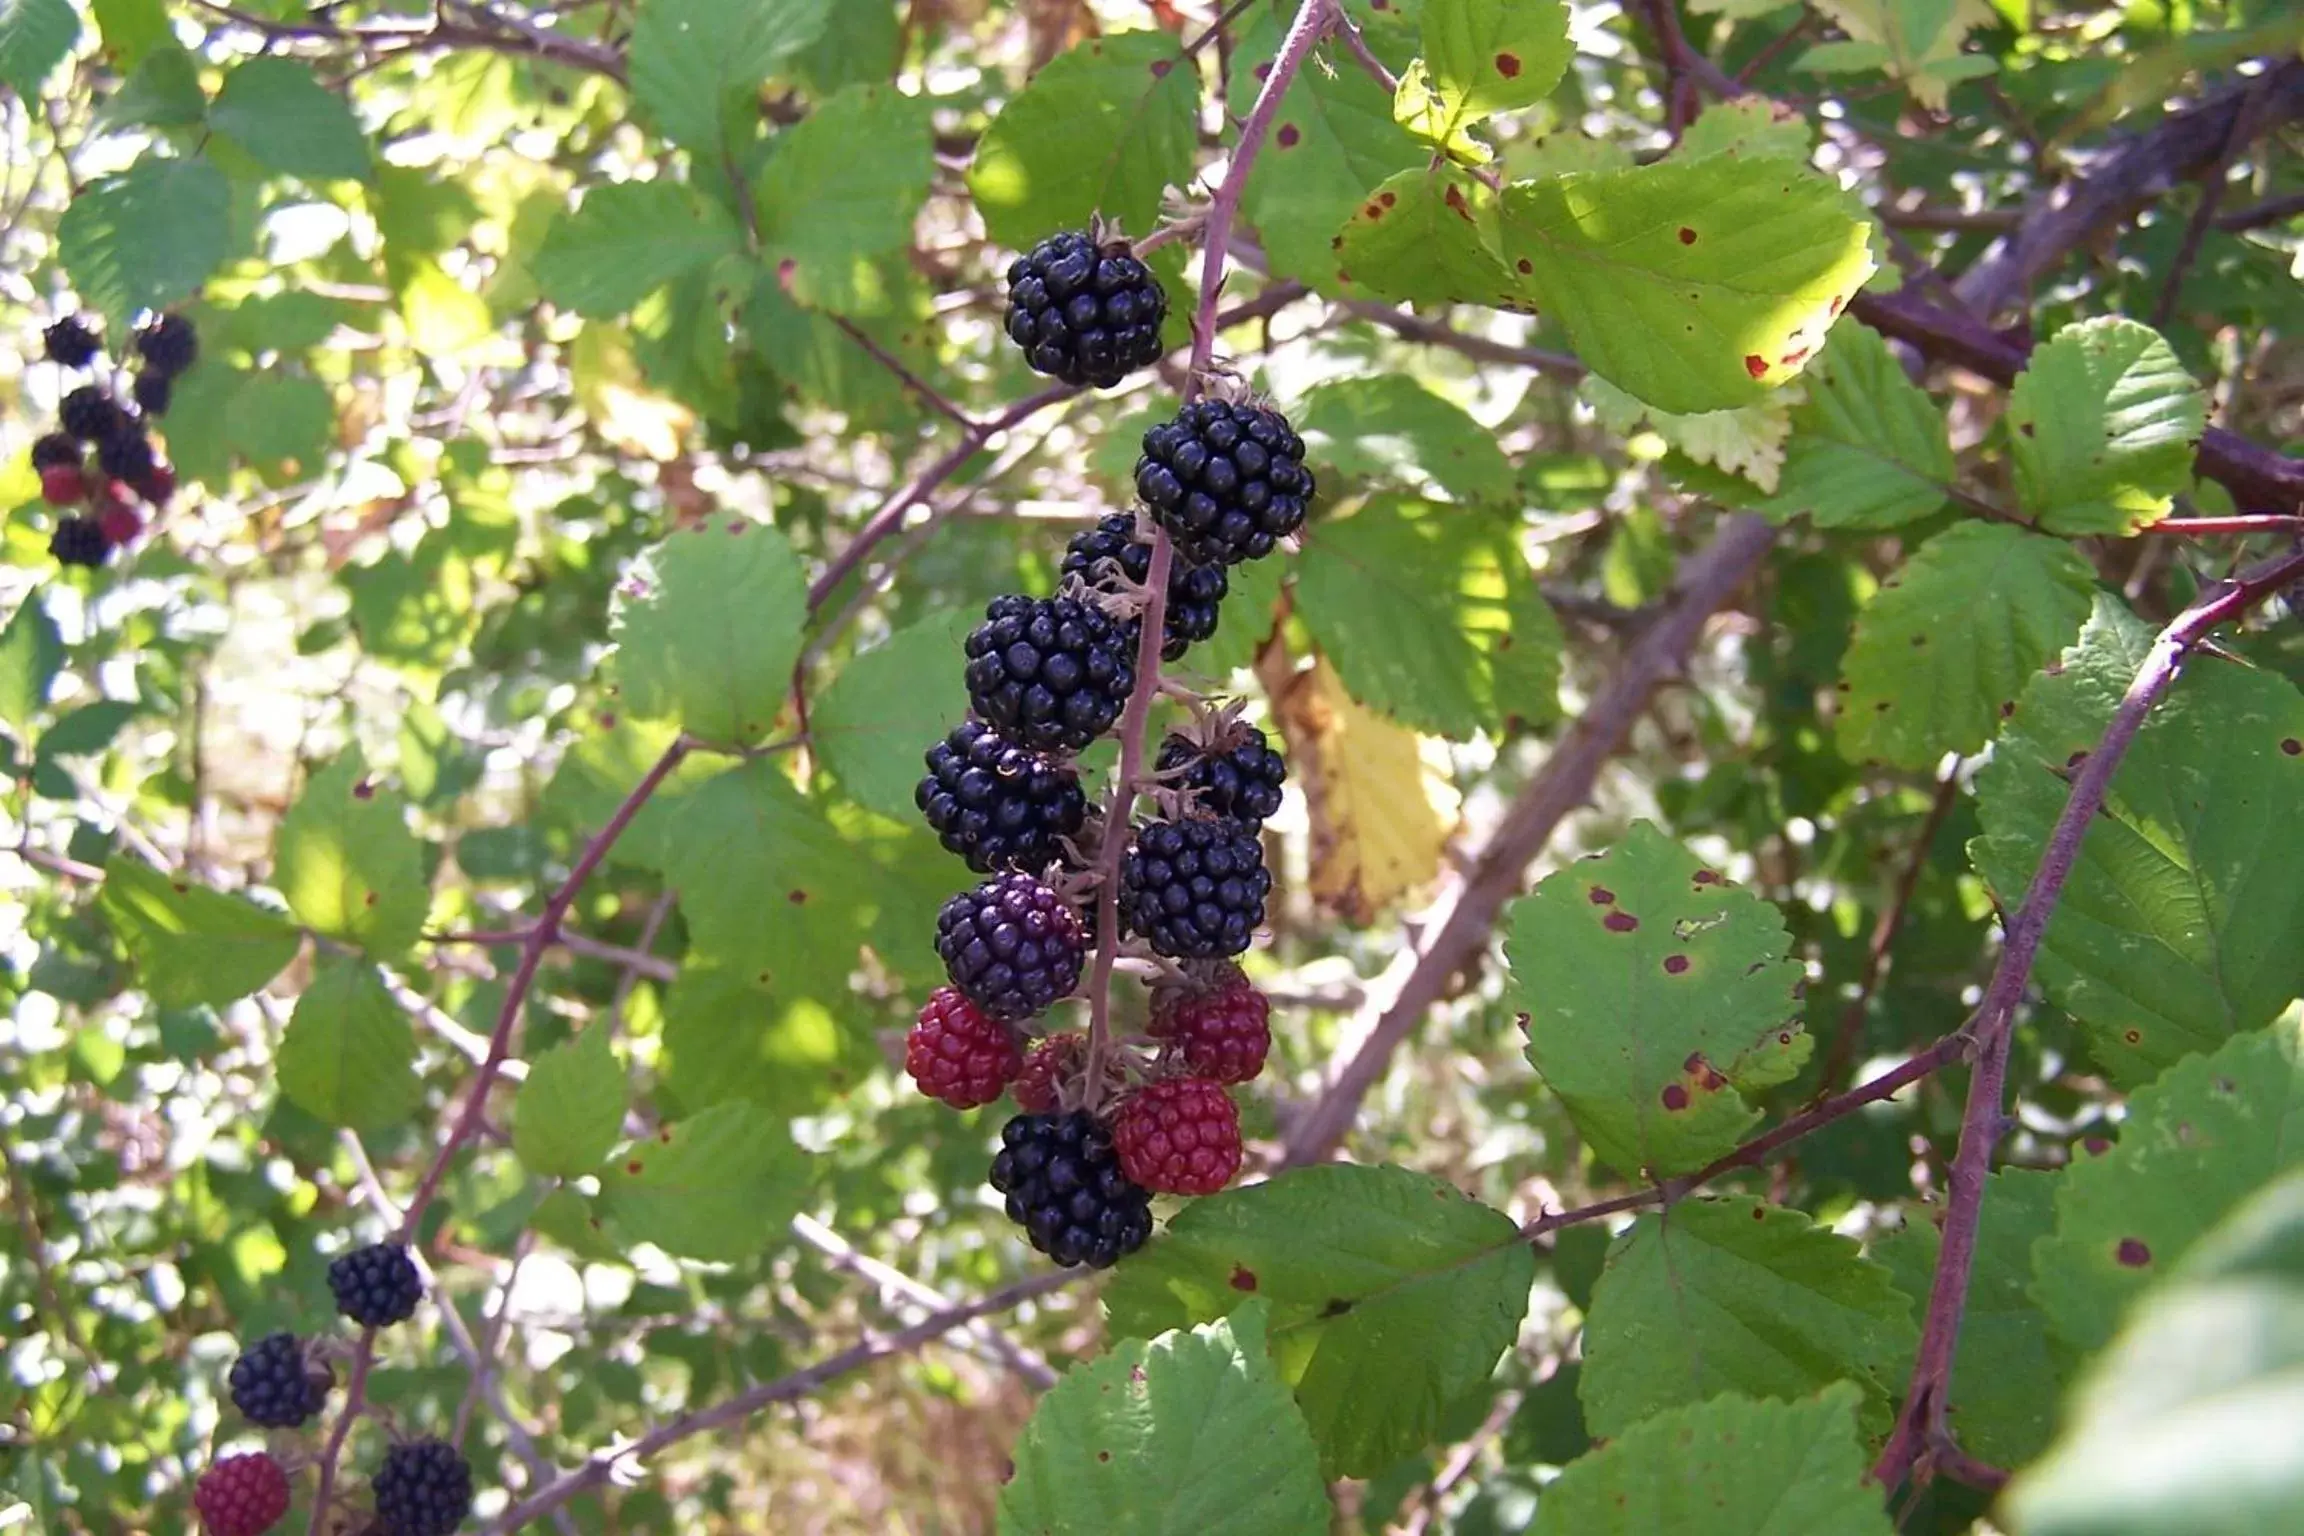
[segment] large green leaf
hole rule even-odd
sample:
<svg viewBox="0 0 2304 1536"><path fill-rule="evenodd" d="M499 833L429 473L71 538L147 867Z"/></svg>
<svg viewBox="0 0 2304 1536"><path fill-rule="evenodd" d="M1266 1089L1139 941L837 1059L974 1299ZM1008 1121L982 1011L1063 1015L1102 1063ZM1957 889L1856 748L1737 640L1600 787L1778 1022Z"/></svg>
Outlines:
<svg viewBox="0 0 2304 1536"><path fill-rule="evenodd" d="M1805 1213L1740 1198L1689 1200L1640 1218L1614 1243L1587 1316L1580 1390L1592 1434L1612 1438L1658 1411L1727 1392L1795 1398L1840 1380L1855 1380L1867 1389L1867 1414L1885 1428L1885 1371L1910 1355L1916 1342L1909 1304L1883 1267L1863 1257L1854 1242L1815 1225Z"/></svg>
<svg viewBox="0 0 2304 1536"><path fill-rule="evenodd" d="M1115 1330L1137 1336L1229 1315L1253 1298L1270 1303L1275 1348L1320 1450L1326 1476L1369 1476L1430 1441L1448 1407L1487 1378L1517 1333L1533 1278L1533 1257L1511 1220L1439 1181L1401 1168L1338 1165L1294 1170L1264 1184L1197 1200L1171 1221L1165 1235L1123 1268L1105 1296Z"/></svg>
<svg viewBox="0 0 2304 1536"><path fill-rule="evenodd" d="M1021 249L1060 229L1081 226L1096 212L1139 235L1150 231L1165 188L1190 183L1197 136L1198 76L1176 39L1162 31L1137 31L1086 40L1052 61L1007 103L979 140L967 183L993 240Z"/></svg>
<svg viewBox="0 0 2304 1536"><path fill-rule="evenodd" d="M26 102L36 102L47 76L70 53L80 34L80 19L68 0L0 0L0 85L6 85Z"/></svg>
<svg viewBox="0 0 2304 1536"><path fill-rule="evenodd" d="M420 844L406 826L404 797L368 776L360 751L354 747L309 779L299 800L280 825L274 880L297 919L320 934L355 944L375 959L388 960L403 954L418 938L430 903Z"/></svg>
<svg viewBox="0 0 2304 1536"><path fill-rule="evenodd" d="M2094 569L2071 545L1995 523L1973 522L1955 526L1924 543L1863 609L1847 652L1836 733L1843 754L1915 770L1932 769L1947 752L1972 753L1981 749L2012 710L2028 679L2070 644L2089 614Z"/></svg>
<svg viewBox="0 0 2304 1536"><path fill-rule="evenodd" d="M1709 1536L1891 1536L1882 1492L1866 1482L1866 1452L1857 1432L1856 1411L1862 1394L1843 1382L1797 1401L1764 1401L1732 1393L1658 1414L1572 1464L1543 1492L1529 1536L1643 1536L1700 1531Z"/></svg>
<svg viewBox="0 0 2304 1536"><path fill-rule="evenodd" d="M2148 719L2116 773L2105 806L2090 822L2076 865L2051 921L2037 968L2052 997L2085 1024L2094 1058L2121 1084L2141 1083L2172 1062L2271 1021L2304 986L2304 864L2272 829L2304 826L2304 695L2279 676L2214 657L2197 657ZM2067 797L2071 770L2096 745L2152 643L2150 630L2111 597L2099 597L2096 612L2056 672L2034 679L1978 780L1980 835L1970 855L2007 910L2019 903Z"/></svg>
<svg viewBox="0 0 2304 1536"><path fill-rule="evenodd" d="M627 1240L653 1243L675 1256L730 1263L753 1256L783 1231L802 1203L812 1177L807 1158L794 1146L781 1121L750 1103L730 1100L662 1128L653 1140L637 1143L612 1158L601 1178L599 1208Z"/></svg>
<svg viewBox="0 0 2304 1536"><path fill-rule="evenodd" d="M1307 393L1297 419L1298 428L1313 444L1312 455L1324 475L1396 477L1404 470L1432 482L1457 501L1504 501L1516 492L1515 472L1490 431L1458 406L1404 375L1381 374L1330 381Z"/></svg>
<svg viewBox="0 0 2304 1536"><path fill-rule="evenodd" d="M878 1058L868 1034L842 1025L840 1017L819 998L782 999L752 973L711 961L689 960L664 1003L663 1052L659 1065L662 1083L690 1111L739 1098L786 1116L812 1112L832 1101L843 1087L868 1073Z"/></svg>
<svg viewBox="0 0 2304 1536"><path fill-rule="evenodd" d="M97 906L135 958L141 984L157 1003L167 1007L217 1006L245 997L271 981L294 957L301 939L289 922L244 900L162 872L134 859L116 857L109 863Z"/></svg>
<svg viewBox="0 0 2304 1536"><path fill-rule="evenodd" d="M1421 68L1413 68L1401 79L1397 114L1417 135L1444 147L1456 145L1467 126L1496 114L1531 106L1553 92L1573 55L1567 7L1559 0L1426 0L1421 18Z"/></svg>
<svg viewBox="0 0 2304 1536"><path fill-rule="evenodd" d="M1866 224L1833 181L1788 161L1723 154L1687 163L1674 159L1626 170L1571 174L1507 188L1502 207L1502 255L1525 272L1547 310L1564 324L1580 357L1604 377L1654 407L1683 414L1745 405L1794 376L1823 343L1834 316L1873 271Z"/></svg>
<svg viewBox="0 0 2304 1536"><path fill-rule="evenodd" d="M2162 1290L2152 1296L2079 1388L2066 1434L2049 1458L2018 1477L2004 1505L2013 1528L2029 1536L2270 1536L2297 1531L2304 1499L2304 1353L2304 1174L2291 1174L2272 1185L2208 1236Z"/></svg>
<svg viewBox="0 0 2304 1536"><path fill-rule="evenodd" d="M1772 905L1726 881L1649 822L1635 823L1615 850L1554 873L1508 911L1506 948L1516 1006L1525 1014L1529 1058L1597 1155L1628 1176L1665 1176L1695 1170L1731 1149L1761 1114L1744 1096L1790 1078L1813 1046L1798 1019L1802 966L1790 957L1783 921Z"/></svg>
<svg viewBox="0 0 2304 1536"><path fill-rule="evenodd" d="M810 742L850 796L872 809L901 820L916 815L913 792L925 769L921 755L967 712L967 694L963 669L952 664L971 625L967 612L947 612L924 619L849 661L817 700L810 716Z"/></svg>
<svg viewBox="0 0 2304 1536"><path fill-rule="evenodd" d="M771 264L784 288L803 304L847 312L880 291L867 260L906 245L934 172L929 103L886 85L858 85L843 90L779 137L755 192L764 259Z"/></svg>
<svg viewBox="0 0 2304 1536"><path fill-rule="evenodd" d="M626 1107L626 1073L611 1050L608 1026L596 1022L572 1038L534 1058L513 1106L513 1146L525 1168L545 1177L576 1177L594 1173L619 1135Z"/></svg>
<svg viewBox="0 0 2304 1536"><path fill-rule="evenodd" d="M532 261L532 270L546 298L579 314L602 320L621 316L669 282L740 249L743 237L727 213L680 183L655 179L591 187L578 209L557 219Z"/></svg>
<svg viewBox="0 0 2304 1536"><path fill-rule="evenodd" d="M718 745L755 746L767 736L791 691L807 608L806 582L798 558L780 530L731 515L707 519L673 533L652 551L638 577L642 589L624 601L618 616L616 666L624 708L644 718L674 718L691 734Z"/></svg>
<svg viewBox="0 0 2304 1536"><path fill-rule="evenodd" d="M1126 1341L1095 1361L1074 1368L1042 1398L1014 1449L1014 1472L999 1494L999 1536L1038 1536L1093 1531L1102 1536L1327 1536L1333 1517L1309 1434L1277 1376L1266 1343L1263 1307L1248 1307L1232 1318L1144 1342Z"/></svg>
<svg viewBox="0 0 2304 1536"><path fill-rule="evenodd" d="M299 1107L329 1125L361 1129L389 1128L411 1115L421 1098L421 1085L414 1070L415 1044L411 1023L370 966L341 958L325 962L296 1003L278 1052L276 1066L280 1089Z"/></svg>
<svg viewBox="0 0 2304 1536"><path fill-rule="evenodd" d="M642 0L633 24L628 63L631 94L668 138L717 160L730 119L757 122L757 107L746 109L744 100L782 61L815 41L824 32L834 0Z"/></svg>
<svg viewBox="0 0 2304 1536"><path fill-rule="evenodd" d="M1849 320L1834 327L1826 346L1806 373L1806 399L1790 412L1792 430L1776 492L1757 509L1779 521L1806 514L1823 527L1886 528L1930 515L1943 505L1957 473L1942 410L1906 373L1883 339L1869 328Z"/></svg>
<svg viewBox="0 0 2304 1536"><path fill-rule="evenodd" d="M277 173L313 179L366 179L372 166L369 142L346 100L322 86L307 63L276 54L249 59L229 71L208 114L210 130L233 141L263 166Z"/></svg>
<svg viewBox="0 0 2304 1536"><path fill-rule="evenodd" d="M2206 425L2207 398L2165 341L2148 326L2116 316L2071 324L2033 353L2011 391L2006 419L2020 502L2047 531L2068 535L2129 533L2166 515L2174 495L2188 486L2194 446Z"/></svg>
<svg viewBox="0 0 2304 1536"><path fill-rule="evenodd" d="M63 263L82 299L121 326L139 309L164 308L194 294L226 256L229 244L229 185L223 173L205 159L164 159L147 153L125 171L83 187L57 224L57 241Z"/></svg>
<svg viewBox="0 0 2304 1536"><path fill-rule="evenodd" d="M1524 278L1504 263L1497 197L1485 184L1450 163L1398 172L1361 198L1334 238L1338 284L1348 289L1355 285L1382 297L1414 303L1472 302L1533 313L1538 301ZM1517 268L1522 275L1533 271L1533 263Z"/></svg>
<svg viewBox="0 0 2304 1536"><path fill-rule="evenodd" d="M61 633L48 612L37 589L28 591L5 627L0 629L0 725L5 725L20 743L29 744L32 738L31 726L45 706L49 690L64 661Z"/></svg>
<svg viewBox="0 0 2304 1536"><path fill-rule="evenodd" d="M2059 1335L2079 1349L2093 1350L2111 1340L2125 1310L2157 1279L2168 1274L2207 1230L2262 1184L2304 1160L2304 1026L2285 1020L2267 1030L2237 1037L2210 1056L2189 1057L2133 1095L2115 1147L2100 1156L2078 1160L2065 1171L2057 1196L2055 1233L2034 1245L2032 1294Z"/></svg>

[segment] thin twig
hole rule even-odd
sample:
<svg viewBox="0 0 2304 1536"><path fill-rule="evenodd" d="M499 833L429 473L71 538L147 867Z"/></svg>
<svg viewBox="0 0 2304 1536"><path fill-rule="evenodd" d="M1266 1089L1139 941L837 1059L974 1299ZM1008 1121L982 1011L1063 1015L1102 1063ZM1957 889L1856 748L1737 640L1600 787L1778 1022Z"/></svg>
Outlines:
<svg viewBox="0 0 2304 1536"><path fill-rule="evenodd" d="M2228 188L2231 163L2241 148L2255 136L2256 124L2264 112L2266 96L2262 86L2250 91L2233 117L2221 150L2200 177L2200 195L2165 277L2150 318L2152 327L2164 330L2172 321L2185 279L2197 257Z"/></svg>
<svg viewBox="0 0 2304 1536"><path fill-rule="evenodd" d="M909 367L868 333L845 316L832 313L827 315L840 330L933 410L960 426L966 432L974 432L979 424L967 412L941 392L917 376Z"/></svg>
<svg viewBox="0 0 2304 1536"><path fill-rule="evenodd" d="M2139 530L2143 534L2185 537L2201 537L2269 532L2304 532L2304 516L2280 514L2253 514L2216 517L2167 518Z"/></svg>
<svg viewBox="0 0 2304 1536"><path fill-rule="evenodd" d="M952 1299L919 1280L855 1247L835 1230L803 1213L793 1218L790 1228L803 1240L826 1255L835 1267L848 1270L884 1289L893 1291L937 1313L953 1307ZM1058 1376L1041 1355L1009 1337L1005 1331L981 1318L965 1328L1029 1384L1044 1390L1054 1384Z"/></svg>
<svg viewBox="0 0 2304 1536"><path fill-rule="evenodd" d="M353 1358L345 1397L318 1463L317 1484L307 1536L322 1536L330 1509L336 1472L342 1449L355 1423L366 1412L366 1385L373 1360L376 1329L372 1327L363 1330Z"/></svg>

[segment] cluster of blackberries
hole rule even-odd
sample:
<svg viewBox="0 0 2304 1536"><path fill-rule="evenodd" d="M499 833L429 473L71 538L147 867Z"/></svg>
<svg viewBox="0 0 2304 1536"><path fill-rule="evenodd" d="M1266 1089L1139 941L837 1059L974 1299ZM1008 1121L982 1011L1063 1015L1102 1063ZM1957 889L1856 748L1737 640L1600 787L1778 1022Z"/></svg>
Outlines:
<svg viewBox="0 0 2304 1536"><path fill-rule="evenodd" d="M147 423L166 415L175 381L198 360L197 332L189 317L165 313L154 316L134 332L132 343L139 366L131 381L129 402L124 404L104 381L86 383L65 394L59 405L59 430L35 441L31 456L46 501L60 513L49 547L59 563L95 567L143 533L144 518L135 505L139 499L156 513L166 507L176 488L175 471L155 453ZM103 352L102 340L87 318L72 315L49 326L43 333L46 358L70 370L93 370Z"/></svg>
<svg viewBox="0 0 2304 1536"><path fill-rule="evenodd" d="M1109 1266L1148 1239L1151 1193L1208 1194L1236 1175L1241 1153L1238 1111L1225 1088L1259 1073L1269 1042L1267 1003L1230 961L1249 947L1270 890L1260 825L1278 809L1286 766L1261 733L1221 711L1163 742L1155 767L1157 815L1133 827L1104 827L1082 789L1074 757L1117 724L1135 689L1157 532L1171 540L1159 654L1171 662L1215 633L1230 566L1268 554L1302 526L1313 487L1301 441L1276 411L1257 405L1203 400L1147 433L1135 478L1146 512L1110 514L1070 541L1056 595L995 597L964 644L972 716L929 749L915 802L945 847L987 878L942 907L936 941L950 983L933 993L906 1040L906 1069L924 1093L961 1110L989 1104L1010 1088L1024 1112L1008 1120L989 1178L1034 1245L1063 1265ZM1010 267L1007 330L1034 368L1072 383L1107 387L1159 358L1166 294L1124 244L1073 231L1051 237ZM1081 1033L1035 1036L1031 1022L1078 989L1094 936L1095 865L1115 835L1123 940L1172 963L1155 995L1149 1048L1119 1047L1095 1062Z"/></svg>
<svg viewBox="0 0 2304 1536"><path fill-rule="evenodd" d="M371 1481L377 1536L450 1536L468 1517L474 1497L469 1466L454 1446L435 1437L394 1442ZM228 1373L230 1400L249 1423L270 1430L301 1429L322 1412L335 1378L324 1347L284 1331L267 1335L242 1351ZM208 1536L259 1536L279 1521L291 1502L287 1473L269 1453L225 1457L211 1465L196 1483L193 1502ZM423 1297L422 1279L406 1247L381 1242L348 1252L332 1262L326 1275L340 1315L366 1330L407 1321Z"/></svg>

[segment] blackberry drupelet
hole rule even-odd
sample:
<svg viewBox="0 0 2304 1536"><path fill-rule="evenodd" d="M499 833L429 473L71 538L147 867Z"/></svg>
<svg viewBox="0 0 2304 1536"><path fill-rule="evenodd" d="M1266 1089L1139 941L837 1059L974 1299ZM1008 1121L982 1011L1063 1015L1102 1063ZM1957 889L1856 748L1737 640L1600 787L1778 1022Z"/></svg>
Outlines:
<svg viewBox="0 0 2304 1536"><path fill-rule="evenodd" d="M1155 765L1159 773L1184 770L1178 778L1169 781L1177 787L1197 791L1196 807L1218 817L1259 825L1280 809L1287 768L1282 755L1270 746L1262 730L1236 723L1226 732L1221 749L1205 746L1176 733L1165 737Z"/></svg>
<svg viewBox="0 0 2304 1536"><path fill-rule="evenodd" d="M1222 565L1199 563L1176 551L1172 556L1163 623L1162 658L1172 662L1181 659L1189 645L1212 638L1219 624L1220 605L1228 590L1228 577ZM1105 561L1113 561L1126 581L1141 589L1149 578L1151 545L1138 539L1134 514L1123 512L1106 515L1096 526L1076 534L1069 543L1062 566L1063 574L1078 574L1091 589L1111 590Z"/></svg>
<svg viewBox="0 0 2304 1536"><path fill-rule="evenodd" d="M980 721L966 721L925 753L927 772L916 788L915 802L945 847L981 874L1012 868L1036 873L1066 856L1062 840L1078 836L1086 816L1088 802L1069 763L1010 743Z"/></svg>
<svg viewBox="0 0 2304 1536"><path fill-rule="evenodd" d="M148 368L134 377L131 393L136 406L148 417L159 418L166 414L171 400L172 384L170 376Z"/></svg>
<svg viewBox="0 0 2304 1536"><path fill-rule="evenodd" d="M59 404L59 420L64 432L84 443L100 442L114 435L127 422L126 414L110 394L101 386L85 385L66 394Z"/></svg>
<svg viewBox="0 0 2304 1536"><path fill-rule="evenodd" d="M412 1316L423 1294L423 1283L408 1249L398 1243L379 1243L348 1252L330 1263L327 1276L339 1313L364 1327L382 1327L401 1322Z"/></svg>
<svg viewBox="0 0 2304 1536"><path fill-rule="evenodd" d="M435 1437L394 1444L388 1451L372 1485L377 1516L386 1536L448 1536L468 1517L474 1497L469 1465L453 1446Z"/></svg>
<svg viewBox="0 0 2304 1536"><path fill-rule="evenodd" d="M201 1474L194 1488L193 1503L206 1536L260 1536L279 1522L291 1503L287 1473L269 1453L258 1453L230 1456L212 1464Z"/></svg>
<svg viewBox="0 0 2304 1536"><path fill-rule="evenodd" d="M46 358L66 367L76 369L85 368L100 349L100 338L83 316L74 315L51 324L42 332Z"/></svg>
<svg viewBox="0 0 2304 1536"><path fill-rule="evenodd" d="M1010 1119L1002 1130L1002 1148L992 1163L989 1182L1006 1197L1006 1214L1023 1227L1032 1245L1062 1266L1108 1267L1144 1244L1151 1229L1150 1194L1123 1174L1109 1133L1083 1110L1064 1114L1023 1114Z"/></svg>
<svg viewBox="0 0 2304 1536"><path fill-rule="evenodd" d="M300 1427L321 1411L325 1396L325 1375L317 1375L308 1367L301 1340L289 1332L270 1334L244 1350L230 1369L227 1380L230 1397L243 1416L252 1423L269 1428Z"/></svg>
<svg viewBox="0 0 2304 1536"><path fill-rule="evenodd" d="M1099 246L1089 233L1074 231L1052 235L1010 265L1005 329L1034 370L1070 384L1108 389L1131 373L1157 362L1162 354L1161 329L1167 310L1166 294L1154 274L1119 241Z"/></svg>
<svg viewBox="0 0 2304 1536"><path fill-rule="evenodd" d="M1264 901L1271 884L1256 831L1245 824L1213 817L1191 816L1176 820L1153 820L1141 826L1121 865L1120 910L1129 927L1148 942L1157 954L1177 959L1219 959L1243 954L1264 917Z"/></svg>
<svg viewBox="0 0 2304 1536"><path fill-rule="evenodd" d="M985 619L965 640L966 678L974 712L1013 744L1046 751L1078 751L1109 730L1118 718L1134 685L1135 625L1114 620L1091 603L1070 597L1041 598L1007 595L989 602Z"/></svg>
<svg viewBox="0 0 2304 1536"><path fill-rule="evenodd" d="M111 547L97 519L70 515L59 521L52 535L49 547L50 554L62 564L93 568L102 566L109 558Z"/></svg>
<svg viewBox="0 0 2304 1536"><path fill-rule="evenodd" d="M1194 560L1230 565L1270 554L1277 542L1301 529L1314 489L1313 478L1303 464L1304 444L1276 410L1204 399L1184 407L1176 418L1147 430L1134 476L1139 495L1182 550Z"/></svg>
<svg viewBox="0 0 2304 1536"><path fill-rule="evenodd" d="M163 314L137 331L134 339L136 350L151 370L170 380L187 371L198 358L197 330L190 318L175 314Z"/></svg>
<svg viewBox="0 0 2304 1536"><path fill-rule="evenodd" d="M1054 891L1031 876L1011 873L997 877L949 899L939 913L936 945L953 986L987 1015L1004 1021L1031 1017L1077 989L1088 940L1076 910Z"/></svg>

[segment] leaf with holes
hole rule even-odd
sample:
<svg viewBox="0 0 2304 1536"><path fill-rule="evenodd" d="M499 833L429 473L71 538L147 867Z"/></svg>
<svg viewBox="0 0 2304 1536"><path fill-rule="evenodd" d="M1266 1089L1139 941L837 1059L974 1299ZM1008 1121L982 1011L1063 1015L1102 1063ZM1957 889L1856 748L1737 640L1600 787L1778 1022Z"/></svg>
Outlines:
<svg viewBox="0 0 2304 1536"><path fill-rule="evenodd" d="M1453 165L1442 165L1397 173L1361 198L1334 239L1339 283L1387 299L1419 303L1471 302L1530 313L1536 308L1534 294L1503 260L1496 194L1484 184Z"/></svg>
<svg viewBox="0 0 2304 1536"><path fill-rule="evenodd" d="M414 1067L416 1050L411 1022L369 966L341 958L326 961L297 1001L278 1050L276 1068L281 1091L299 1107L328 1125L363 1130L393 1126L411 1114L423 1097Z"/></svg>
<svg viewBox="0 0 2304 1536"><path fill-rule="evenodd" d="M388 961L406 952L418 939L431 902L421 846L407 826L405 799L370 776L359 749L353 747L311 778L281 825L274 880L296 918L320 934L359 946L373 958Z"/></svg>
<svg viewBox="0 0 2304 1536"><path fill-rule="evenodd" d="M1567 7L1559 0L1426 0L1421 19L1422 56L1401 79L1394 111L1401 124L1429 142L1460 153L1467 127L1494 115L1531 106L1552 94L1573 55Z"/></svg>
<svg viewBox="0 0 2304 1536"><path fill-rule="evenodd" d="M657 545L627 584L616 627L616 668L624 708L641 717L676 719L690 734L720 746L757 746L773 727L791 690L807 609L807 586L798 558L780 530L733 515L719 515L680 529Z"/></svg>
<svg viewBox="0 0 2304 1536"><path fill-rule="evenodd" d="M244 900L162 872L133 858L115 857L107 866L97 906L135 959L138 979L154 1001L166 1007L221 1006L246 996L270 982L295 956L301 941L296 928L282 917Z"/></svg>
<svg viewBox="0 0 2304 1536"><path fill-rule="evenodd" d="M742 236L727 212L675 181L653 180L618 183L590 188L579 207L558 217L533 259L532 271L544 295L567 310L601 320L626 314L667 284L741 248Z"/></svg>
<svg viewBox="0 0 2304 1536"><path fill-rule="evenodd" d="M1778 522L1806 514L1821 528L1890 528L1934 513L1943 506L1957 473L1942 409L1906 374L1883 338L1867 327L1849 320L1838 325L1806 376L1806 399L1790 411L1791 436L1775 494L1756 509Z"/></svg>
<svg viewBox="0 0 2304 1536"><path fill-rule="evenodd" d="M966 612L949 612L925 618L848 661L818 698L810 715L810 742L848 794L871 809L901 820L915 816L914 789L923 776L923 754L967 711L967 692L961 668L951 664L972 624Z"/></svg>
<svg viewBox="0 0 2304 1536"><path fill-rule="evenodd" d="M1924 543L1863 609L1847 652L1836 734L1843 754L1915 770L1932 769L1947 752L1972 753L1981 749L2013 707L2026 682L2073 639L2088 616L2094 569L2071 545L1997 524L1977 522L1958 525Z"/></svg>
<svg viewBox="0 0 2304 1536"><path fill-rule="evenodd" d="M2206 425L2207 398L2164 340L2148 326L2114 316L2070 325L2033 353L2011 391L2006 420L2020 503L2046 531L2069 536L2131 533L2167 515L2174 495L2188 487L2194 448Z"/></svg>
<svg viewBox="0 0 2304 1536"><path fill-rule="evenodd" d="M608 1025L594 1022L572 1038L536 1056L513 1104L513 1148L528 1171L545 1177L574 1178L595 1173L619 1134L626 1109L626 1074L611 1049Z"/></svg>
<svg viewBox="0 0 2304 1536"><path fill-rule="evenodd" d="M748 1102L731 1101L697 1112L618 1152L602 1173L598 1209L628 1241L654 1243L676 1257L732 1263L750 1258L783 1233L805 1197L812 1178L808 1159L792 1142L781 1121Z"/></svg>
<svg viewBox="0 0 2304 1536"><path fill-rule="evenodd" d="M1506 919L1512 1005L1525 1013L1528 1057L1597 1155L1628 1177L1674 1175L1701 1167L1731 1149L1760 1116L1746 1096L1789 1079L1812 1049L1798 1018L1799 962L1787 957L1788 939L1779 913L1762 899L1735 886L1646 821L1635 823L1615 850L1555 872L1510 908Z"/></svg>

